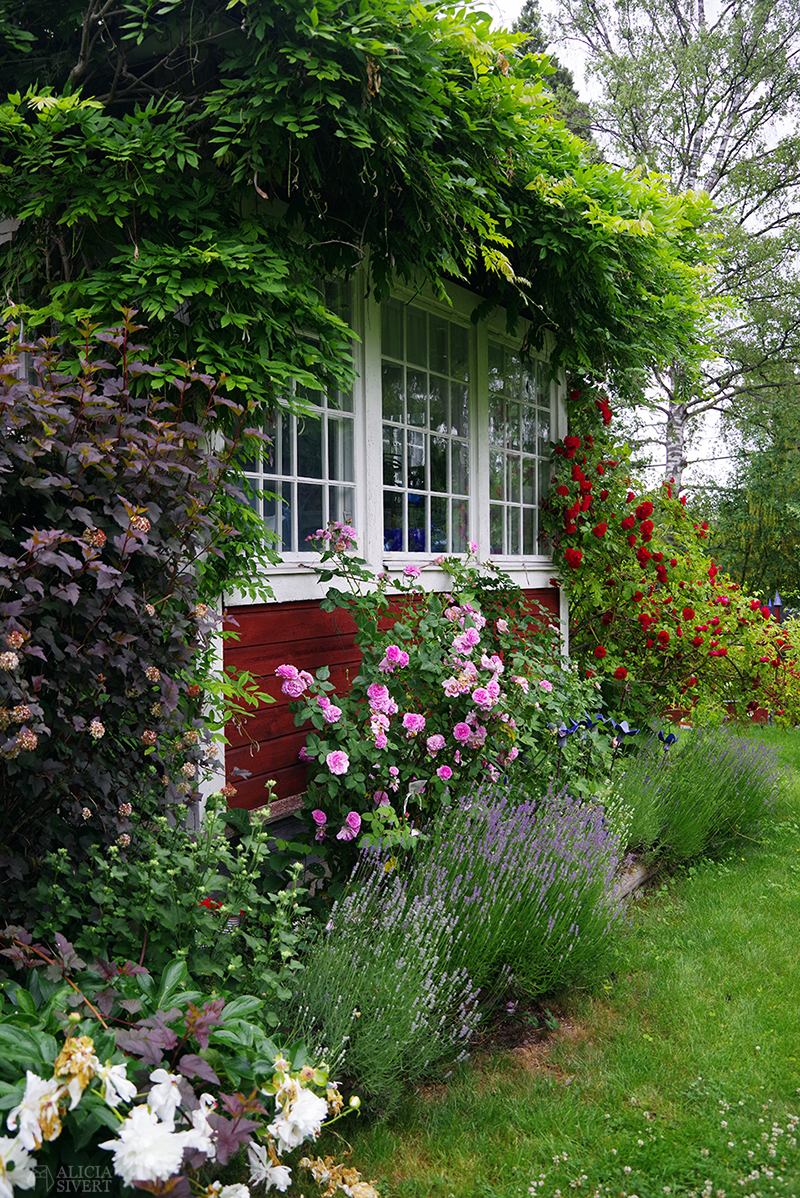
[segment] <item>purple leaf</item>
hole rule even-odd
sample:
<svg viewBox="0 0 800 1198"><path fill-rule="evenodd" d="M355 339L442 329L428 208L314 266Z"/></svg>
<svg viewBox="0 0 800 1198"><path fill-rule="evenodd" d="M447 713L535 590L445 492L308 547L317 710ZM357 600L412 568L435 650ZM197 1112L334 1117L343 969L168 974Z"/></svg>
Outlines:
<svg viewBox="0 0 800 1198"><path fill-rule="evenodd" d="M219 1078L212 1066L203 1058L196 1054L183 1054L178 1063L178 1069L186 1078L197 1077L212 1083L219 1084Z"/></svg>
<svg viewBox="0 0 800 1198"><path fill-rule="evenodd" d="M209 1118L209 1123L217 1131L216 1148L216 1159L222 1165L227 1164L229 1158L237 1152L241 1145L249 1140L252 1132L257 1129L259 1123L248 1119L240 1119L234 1122L217 1113L212 1113Z"/></svg>

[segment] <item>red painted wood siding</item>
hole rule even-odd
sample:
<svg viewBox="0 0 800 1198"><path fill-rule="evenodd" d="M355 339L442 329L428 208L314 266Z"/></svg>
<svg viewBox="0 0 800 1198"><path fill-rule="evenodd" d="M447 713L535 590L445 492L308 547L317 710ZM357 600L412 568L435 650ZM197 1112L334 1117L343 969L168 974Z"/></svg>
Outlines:
<svg viewBox="0 0 800 1198"><path fill-rule="evenodd" d="M273 671L284 662L313 673L323 664L330 665L332 681L337 690L346 690L360 667L360 655L354 643L354 625L348 614L340 609L332 613L322 612L316 600L287 603L230 607L224 627L237 633L239 639L225 642L224 666L249 671L276 702L263 707L239 727L227 725L226 777L238 790L230 805L251 809L263 805L266 800L265 782L270 778L276 781L271 813L277 816L297 806L291 799L304 791L306 783L306 767L297 760L307 732L295 727L287 696L283 695ZM559 594L553 587L526 591L533 615L543 609L558 618ZM250 777L243 779L232 772L236 768L250 771Z"/></svg>

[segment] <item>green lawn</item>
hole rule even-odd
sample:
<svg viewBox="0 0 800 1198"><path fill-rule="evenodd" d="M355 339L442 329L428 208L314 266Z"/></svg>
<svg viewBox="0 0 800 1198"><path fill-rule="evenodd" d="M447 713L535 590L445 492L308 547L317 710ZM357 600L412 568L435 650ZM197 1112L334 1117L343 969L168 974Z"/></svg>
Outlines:
<svg viewBox="0 0 800 1198"><path fill-rule="evenodd" d="M353 1160L366 1176L378 1180L383 1198L549 1198L574 1193L659 1198L666 1194L724 1195L800 1195L800 1154L794 1125L800 1113L800 772L794 772L781 808L761 843L750 842L722 862L702 862L658 890L634 899L613 976L599 982L593 993L570 993L550 1004L560 1017L560 1029L543 1045L477 1055L451 1082L410 1097L392 1123L341 1127L354 1146ZM800 733L780 734L768 729L767 736L795 768L800 765ZM320 1151L334 1151L332 1137L319 1143Z"/></svg>

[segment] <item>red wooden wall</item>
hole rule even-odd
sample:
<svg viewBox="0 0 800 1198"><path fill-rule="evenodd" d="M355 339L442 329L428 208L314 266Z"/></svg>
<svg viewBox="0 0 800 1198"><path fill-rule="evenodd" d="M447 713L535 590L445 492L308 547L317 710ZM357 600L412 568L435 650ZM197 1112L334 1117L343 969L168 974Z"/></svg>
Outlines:
<svg viewBox="0 0 800 1198"><path fill-rule="evenodd" d="M228 608L225 629L237 632L239 639L225 642L224 666L249 671L276 700L274 704L264 705L239 728L228 724L226 756L227 781L238 789L230 805L251 809L263 805L266 800L265 781L273 778L277 783L271 808L273 817L294 809L306 783L306 767L298 761L298 753L305 741L306 731L295 727L287 696L283 695L273 671L284 662L313 673L323 664L330 665L332 682L338 690L345 690L358 671L361 657L354 643L354 626L348 614L340 609L332 613L322 612L316 600L277 604L263 604ZM534 612L537 606L558 618L559 594L555 587L525 591ZM237 767L251 772L245 780L231 772Z"/></svg>

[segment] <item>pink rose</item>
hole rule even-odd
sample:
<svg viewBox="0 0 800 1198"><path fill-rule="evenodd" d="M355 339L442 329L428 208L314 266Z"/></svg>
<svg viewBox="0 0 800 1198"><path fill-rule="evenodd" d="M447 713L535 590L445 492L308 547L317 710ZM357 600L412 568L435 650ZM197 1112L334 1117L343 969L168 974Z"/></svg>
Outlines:
<svg viewBox="0 0 800 1198"><path fill-rule="evenodd" d="M539 683L540 688L547 692L551 692L553 689L553 685L547 679L541 679Z"/></svg>
<svg viewBox="0 0 800 1198"><path fill-rule="evenodd" d="M297 678L299 676L299 672L297 668L288 664L284 664L275 669L275 675L283 679Z"/></svg>
<svg viewBox="0 0 800 1198"><path fill-rule="evenodd" d="M385 791L377 791L374 795L374 802L377 807L385 806L390 804L389 794Z"/></svg>
<svg viewBox="0 0 800 1198"><path fill-rule="evenodd" d="M508 622L504 619L501 618L496 621L496 628L497 632L502 634L508 632Z"/></svg>
<svg viewBox="0 0 800 1198"><path fill-rule="evenodd" d="M403 717L402 724L407 733L412 736L424 730L426 721L422 714L408 712Z"/></svg>
<svg viewBox="0 0 800 1198"><path fill-rule="evenodd" d="M473 541L468 541L468 549L470 554L476 554L478 547L477 543Z"/></svg>
<svg viewBox="0 0 800 1198"><path fill-rule="evenodd" d="M435 734L427 738L427 748L429 753L433 755L445 747L445 738L440 734Z"/></svg>
<svg viewBox="0 0 800 1198"><path fill-rule="evenodd" d="M349 758L346 752L339 750L335 750L327 754L326 759L326 763L332 774L337 775L344 775L347 771L349 767Z"/></svg>
<svg viewBox="0 0 800 1198"><path fill-rule="evenodd" d="M301 697L307 688L307 684L300 676L287 678L282 684L281 689L283 693L294 699Z"/></svg>
<svg viewBox="0 0 800 1198"><path fill-rule="evenodd" d="M358 835L361 825L361 816L356 812L352 811L346 816L345 823L337 834L337 839L348 841L352 840Z"/></svg>
<svg viewBox="0 0 800 1198"><path fill-rule="evenodd" d="M444 781L448 781L452 776L452 768L446 765L441 765L436 772L438 777Z"/></svg>
<svg viewBox="0 0 800 1198"><path fill-rule="evenodd" d="M323 712L323 717L326 722L335 723L339 721L342 715L342 710L338 707L331 703L328 703Z"/></svg>
<svg viewBox="0 0 800 1198"><path fill-rule="evenodd" d="M381 750L387 748L388 741L385 733L381 732L376 735L375 740L375 748Z"/></svg>
<svg viewBox="0 0 800 1198"><path fill-rule="evenodd" d="M319 809L316 809L311 812L312 818L317 825L324 826L327 822L327 817L326 813Z"/></svg>
<svg viewBox="0 0 800 1198"><path fill-rule="evenodd" d="M414 579L419 578L421 573L420 569L414 566L408 566L405 567L403 572L405 576Z"/></svg>
<svg viewBox="0 0 800 1198"><path fill-rule="evenodd" d="M456 740L463 744L467 742L471 735L471 729L468 723L460 722L453 728L453 733Z"/></svg>

